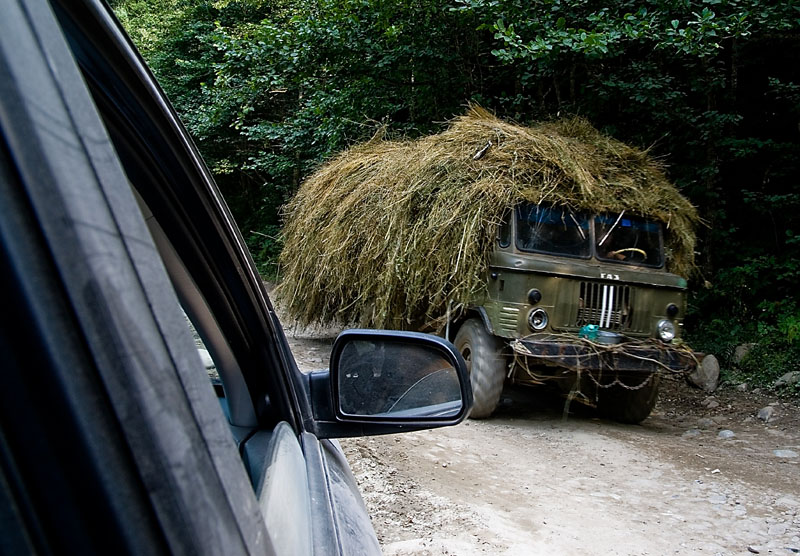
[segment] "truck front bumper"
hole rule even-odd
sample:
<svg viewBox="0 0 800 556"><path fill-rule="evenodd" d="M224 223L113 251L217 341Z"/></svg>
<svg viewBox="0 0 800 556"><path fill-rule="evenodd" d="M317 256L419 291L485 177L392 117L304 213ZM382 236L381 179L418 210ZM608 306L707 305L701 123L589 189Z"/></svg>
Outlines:
<svg viewBox="0 0 800 556"><path fill-rule="evenodd" d="M655 372L660 370L672 373L689 373L697 367L697 360L690 349L673 347L656 340L631 340L615 344L601 344L578 338L565 339L561 336L541 335L533 335L513 341L510 344L515 354L527 358L529 363L561 367L571 370L633 372Z"/></svg>

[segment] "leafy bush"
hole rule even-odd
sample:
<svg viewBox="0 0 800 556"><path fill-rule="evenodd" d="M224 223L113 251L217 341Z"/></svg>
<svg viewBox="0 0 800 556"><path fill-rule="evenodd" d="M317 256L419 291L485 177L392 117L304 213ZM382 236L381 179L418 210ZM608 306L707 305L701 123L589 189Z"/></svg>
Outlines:
<svg viewBox="0 0 800 556"><path fill-rule="evenodd" d="M741 370L748 381L757 385L770 387L774 385L777 379L789 372L800 370L800 343L788 341L785 337L772 331L767 331L762 334L754 347L743 360L740 365ZM800 382L780 387L784 392L793 395L800 395Z"/></svg>
<svg viewBox="0 0 800 556"><path fill-rule="evenodd" d="M727 371L740 371L743 380L761 385L770 385L787 372L800 370L800 308L795 291L800 281L800 257L794 255L783 259L773 256L762 256L751 259L744 265L718 271L715 287L699 291L694 294L690 319L695 321L688 339L696 350L717 354ZM755 344L736 369L733 356L736 347L743 344Z"/></svg>

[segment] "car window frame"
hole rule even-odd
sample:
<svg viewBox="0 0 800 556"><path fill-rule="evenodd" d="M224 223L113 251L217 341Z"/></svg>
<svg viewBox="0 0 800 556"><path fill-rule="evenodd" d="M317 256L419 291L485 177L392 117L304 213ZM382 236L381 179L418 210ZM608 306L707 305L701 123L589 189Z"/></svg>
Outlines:
<svg viewBox="0 0 800 556"><path fill-rule="evenodd" d="M198 371L199 359L169 282L107 134L50 5L43 0L21 0L4 13L0 43L0 73L4 89L0 105L0 125L19 180L21 194L27 199L60 285L57 292L76 315L81 341L91 355L96 372L89 375L108 397L107 414L119 423L127 450L123 450L134 464L155 521L134 520L124 508L128 497L110 484L98 497L122 504L111 516L136 537L149 527L161 531L172 551L198 553L232 553L273 552L251 488L226 427L222 426L221 409ZM113 460L113 446L92 434L95 419L89 418L79 424L84 436L108 461ZM34 505L40 518L75 509L74 504ZM61 534L32 527L27 532L47 543ZM75 417L83 414L80 394L70 398ZM55 459L49 467L61 470L61 459Z"/></svg>
<svg viewBox="0 0 800 556"><path fill-rule="evenodd" d="M299 434L310 411L296 387L303 384L293 358L275 330L279 325L238 230L195 146L172 108L165 100L151 73L123 33L113 34L116 22L108 22L101 34L87 22L80 22L68 17L65 10L61 16L63 26L74 26L75 30L67 35L90 43L92 48L75 40L69 40L90 90L120 155L141 157L141 162L128 162L128 177L153 211L162 227L171 227L166 233L206 299L228 300L211 309L228 335L235 335L238 344L235 348L260 424L273 427L279 420L288 420ZM219 261L202 247L202 242L215 243L214 254L226 256L227 261ZM213 224L213 229L196 225L192 220L198 218ZM130 174L133 170L150 175L146 177ZM152 121L153 129L142 127Z"/></svg>

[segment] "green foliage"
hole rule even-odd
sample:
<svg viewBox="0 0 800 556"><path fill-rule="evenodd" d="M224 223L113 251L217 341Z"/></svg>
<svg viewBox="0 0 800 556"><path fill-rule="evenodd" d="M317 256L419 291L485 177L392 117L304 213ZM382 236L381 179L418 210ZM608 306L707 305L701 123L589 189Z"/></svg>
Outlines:
<svg viewBox="0 0 800 556"><path fill-rule="evenodd" d="M391 134L414 136L435 132L471 100L495 111L499 117L524 123L577 113L617 139L645 148L668 164L669 176L697 206L709 226L701 231L698 275L711 283L711 290L695 288L693 318L687 323L693 343L712 352L755 338L764 345L796 345L796 268L800 259L800 49L800 3L796 0L659 0L603 2L592 0L414 0L406 3L381 0L116 0L113 7L143 52L208 160L242 228L271 236L280 223L280 208L318 164L387 125ZM250 239L265 266L279 244L259 242L257 233Z"/></svg>
<svg viewBox="0 0 800 556"><path fill-rule="evenodd" d="M243 230L247 245L256 262L259 273L266 280L274 282L278 280L279 276L277 261L280 254L283 248L284 242L280 226L274 225L264 225L261 230Z"/></svg>
<svg viewBox="0 0 800 556"><path fill-rule="evenodd" d="M114 10L117 17L126 29L131 38L140 50L146 54L152 53L167 37L172 28L184 15L186 3L181 0L161 0L157 2L145 0L111 0L110 5Z"/></svg>
<svg viewBox="0 0 800 556"><path fill-rule="evenodd" d="M776 380L786 373L800 368L800 346L796 343L788 342L779 335L764 334L756 345L739 365L745 378L756 385L770 387L774 385ZM796 384L786 385L781 388L786 394L795 395L800 395L800 385Z"/></svg>
<svg viewBox="0 0 800 556"><path fill-rule="evenodd" d="M469 82L473 77L462 60L471 58L473 23L459 14L448 11L444 0L408 3L367 0L307 0L296 3L241 1L215 2L169 0L151 4L121 0L116 7L206 158L242 227L257 230L280 224L280 209L314 167L348 145L372 136L385 123L392 122L392 132L412 135L438 128L436 121L458 112L469 95Z"/></svg>
<svg viewBox="0 0 800 556"><path fill-rule="evenodd" d="M800 307L795 290L800 282L800 256L790 257L762 256L756 257L739 266L720 270L713 289L702 290L694 296L693 318L697 320L689 339L695 349L717 354L726 368L735 370L733 355L736 347L745 344L755 344L745 359L738 364L739 371L743 373L743 380L767 387L785 373L800 369Z"/></svg>

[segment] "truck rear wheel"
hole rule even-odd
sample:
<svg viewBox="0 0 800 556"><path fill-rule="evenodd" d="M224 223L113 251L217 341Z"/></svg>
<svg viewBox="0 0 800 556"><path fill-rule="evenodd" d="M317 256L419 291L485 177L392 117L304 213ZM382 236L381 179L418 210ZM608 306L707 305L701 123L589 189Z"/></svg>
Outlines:
<svg viewBox="0 0 800 556"><path fill-rule="evenodd" d="M464 358L469 372L474 402L469 418L480 419L489 417L497 407L502 391L506 370L506 361L502 353L503 342L486 331L482 322L477 319L469 319L461 326L455 338L455 345Z"/></svg>
<svg viewBox="0 0 800 556"><path fill-rule="evenodd" d="M610 418L623 423L635 424L639 423L648 417L656 404L660 380L658 373L653 373L648 381L644 386L631 390L618 385L608 388L600 389L598 400L598 412ZM620 378L625 384L634 387L640 385L643 379Z"/></svg>

